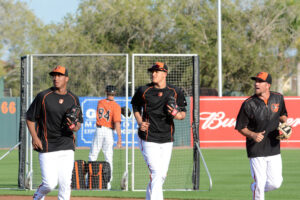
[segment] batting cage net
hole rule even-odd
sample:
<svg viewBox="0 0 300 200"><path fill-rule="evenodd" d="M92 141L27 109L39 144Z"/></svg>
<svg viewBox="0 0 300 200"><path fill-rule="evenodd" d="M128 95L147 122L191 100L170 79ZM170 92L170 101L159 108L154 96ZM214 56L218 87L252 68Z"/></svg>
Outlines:
<svg viewBox="0 0 300 200"><path fill-rule="evenodd" d="M68 70L69 77L68 88L70 90L79 97L80 102L83 113L84 122L79 130L76 134L76 145L74 169L78 172L73 171L72 186L73 189L107 189L107 175L114 177L111 181L111 189L116 190L121 190L120 184L124 171L127 171L127 164L128 160L126 136L127 130L127 113L122 115L122 148L116 148L117 135L114 131L113 170L108 169L102 150L98 156L97 163L90 166L88 160L89 152L93 137L96 131L96 114L97 104L99 100L106 98L106 85L115 85L117 93L115 97L115 101L124 107L128 106L127 98L128 90L128 54L37 54L35 55L28 55L21 58L21 109L20 130L19 135L21 144L19 150L19 188L36 189L41 182L41 177L38 157L38 153L32 150L31 137L26 125L26 120L25 115L27 110L37 94L53 85L49 72L58 65L65 66ZM100 177L89 180L89 175L92 174L102 174ZM100 173L99 164L100 162L102 171ZM106 182L99 183L99 180ZM94 172L89 172L90 168ZM113 171L111 175L109 171Z"/></svg>
<svg viewBox="0 0 300 200"><path fill-rule="evenodd" d="M194 124L193 115L193 109L196 108L196 118L199 118L199 103L195 108L193 101L196 94L196 102L199 102L199 89L194 87L199 85L199 74L194 72L199 69L198 56L193 54L132 54L132 96L137 88L150 82L150 75L147 71L148 68L155 64L155 62L164 62L168 67L167 83L177 86L183 90L188 104L187 109L186 118L183 120L174 120L175 126L174 145L170 164L167 177L163 187L166 190L188 190L199 189L199 177L200 173L199 160L199 156L193 142L194 137L197 137L198 131L194 132L193 133L192 124ZM131 184L132 190L145 190L149 181L149 172L141 153L139 149L137 148L132 148L132 182ZM137 147L137 132L135 133L131 139L135 146ZM137 125L138 124L134 124L133 130L137 131ZM132 123L137 123L133 120ZM196 156L194 155L196 151Z"/></svg>

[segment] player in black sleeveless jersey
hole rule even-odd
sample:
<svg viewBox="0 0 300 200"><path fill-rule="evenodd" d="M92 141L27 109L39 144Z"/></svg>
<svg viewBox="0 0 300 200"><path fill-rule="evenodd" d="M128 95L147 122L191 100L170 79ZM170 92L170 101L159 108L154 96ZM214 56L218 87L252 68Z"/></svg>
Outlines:
<svg viewBox="0 0 300 200"><path fill-rule="evenodd" d="M259 72L256 77L251 77L251 79L255 80L255 94L249 98L243 103L238 115L235 129L237 129L242 135L246 136L246 142L247 154L250 160L250 167L252 176L254 181L251 185L254 200L263 200L265 192L277 189L281 186L282 180L282 161L280 153L280 141L276 138L279 134L278 128L279 122L284 123L287 121L287 113L283 96L278 93L270 91L272 80L271 75L266 72Z"/></svg>
<svg viewBox="0 0 300 200"><path fill-rule="evenodd" d="M162 187L166 177L171 157L175 130L173 119L182 120L186 117L186 102L183 91L174 86L167 84L166 80L168 69L164 63L158 62L147 70L151 73L152 83L146 85L139 88L134 95L131 102L133 107L134 115L139 126L138 132L140 149L144 157L145 162L149 168L150 176L150 180L147 188L146 199L148 200L152 199L159 200L163 200L163 192ZM178 107L172 107L167 104L170 98L174 97Z"/></svg>
<svg viewBox="0 0 300 200"><path fill-rule="evenodd" d="M82 116L82 112L77 123L71 131L68 126L63 126L63 122L66 111L74 105L78 105L80 106L78 97L68 90L67 89L67 83L69 79L67 69L62 66L56 66L50 73L53 80L53 87L39 93L34 100L26 113L27 121L27 125L32 137L32 144L34 149L39 152L39 157L42 179L42 183L33 196L34 200L44 199L45 195L55 188L59 183L58 198L60 200L65 200L70 199L71 191L71 181L74 162L75 138L73 133L79 130L83 121Z"/></svg>

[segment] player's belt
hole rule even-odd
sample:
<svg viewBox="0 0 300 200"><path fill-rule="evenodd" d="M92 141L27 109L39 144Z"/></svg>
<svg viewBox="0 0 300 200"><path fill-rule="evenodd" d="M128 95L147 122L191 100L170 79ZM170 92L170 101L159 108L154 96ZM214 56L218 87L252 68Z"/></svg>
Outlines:
<svg viewBox="0 0 300 200"><path fill-rule="evenodd" d="M112 128L104 126L98 126L98 125L95 127L100 128L104 127L108 128L112 129Z"/></svg>

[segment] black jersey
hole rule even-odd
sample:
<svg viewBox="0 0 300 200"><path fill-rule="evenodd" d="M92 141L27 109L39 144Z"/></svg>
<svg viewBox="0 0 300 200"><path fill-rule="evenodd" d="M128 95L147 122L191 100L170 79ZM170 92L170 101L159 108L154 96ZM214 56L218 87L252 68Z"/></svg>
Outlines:
<svg viewBox="0 0 300 200"><path fill-rule="evenodd" d="M70 149L75 150L75 137L71 130L64 128L62 124L65 113L70 108L74 105L78 105L80 106L78 97L69 91L64 95L57 94L54 87L52 87L39 93L34 100L28 110L26 114L26 118L31 121L36 122L36 129L38 136L42 142L43 148L42 152L49 152L63 150L68 150ZM81 111L79 122L82 123L83 121Z"/></svg>
<svg viewBox="0 0 300 200"><path fill-rule="evenodd" d="M183 111L186 112L186 108L185 108L187 104L184 95L183 91L178 88L171 85L167 85L164 89L155 88L153 84L149 84L145 86L139 87L132 99L131 103L133 107L134 112L138 112L142 113L143 121L149 122L150 124L148 131L144 132L140 130L138 132L139 137L144 140L151 142L161 143L170 142L174 140L174 135L175 129L173 119L168 113L166 105L169 96L173 96L176 98L176 102L179 108L179 111Z"/></svg>
<svg viewBox="0 0 300 200"><path fill-rule="evenodd" d="M247 137L246 140L246 145L248 157L253 157L268 156L280 154L280 141L275 138L279 135L279 131L277 130L279 123L279 118L284 115L287 116L287 113L283 96L279 93L271 92L267 104L261 99L258 96L254 95L244 101L238 115L235 129L240 130L247 127L250 131L257 132L261 132L265 130L264 139L260 142L256 142L252 139Z"/></svg>

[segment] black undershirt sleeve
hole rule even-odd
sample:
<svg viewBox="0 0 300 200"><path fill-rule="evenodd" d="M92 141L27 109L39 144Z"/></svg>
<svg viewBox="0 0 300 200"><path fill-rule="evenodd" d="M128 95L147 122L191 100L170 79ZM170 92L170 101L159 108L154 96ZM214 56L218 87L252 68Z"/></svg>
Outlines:
<svg viewBox="0 0 300 200"><path fill-rule="evenodd" d="M186 100L184 96L184 92L180 89L178 92L177 100L177 104L179 108L179 111L182 112L186 112L186 108L187 104Z"/></svg>
<svg viewBox="0 0 300 200"><path fill-rule="evenodd" d="M240 129L246 128L249 122L249 120L246 110L245 106L246 107L245 103L244 102L241 108L237 117L235 129L238 130L242 130Z"/></svg>
<svg viewBox="0 0 300 200"><path fill-rule="evenodd" d="M133 109L134 112L140 112L140 114L142 109L143 103L142 94L141 87L139 88L138 89L134 95L131 101L131 102Z"/></svg>
<svg viewBox="0 0 300 200"><path fill-rule="evenodd" d="M36 122L40 117L41 109L41 103L42 95L40 94L38 94L30 106L27 112L26 113L26 119L32 121L32 122Z"/></svg>
<svg viewBox="0 0 300 200"><path fill-rule="evenodd" d="M282 107L281 111L280 116L288 116L287 113L287 112L284 99L282 96Z"/></svg>

